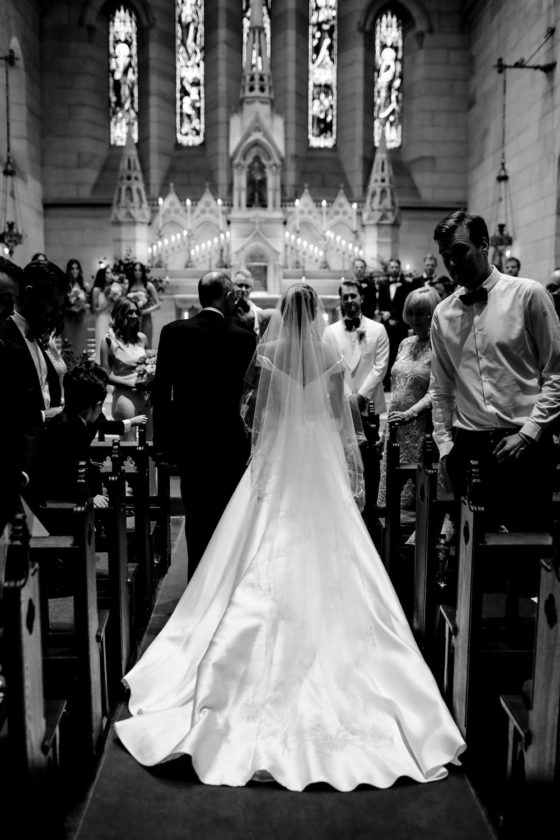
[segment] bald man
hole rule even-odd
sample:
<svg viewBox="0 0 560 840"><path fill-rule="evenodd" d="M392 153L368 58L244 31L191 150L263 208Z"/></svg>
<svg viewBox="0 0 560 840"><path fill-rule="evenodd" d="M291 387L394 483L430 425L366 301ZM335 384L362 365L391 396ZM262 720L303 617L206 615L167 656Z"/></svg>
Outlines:
<svg viewBox="0 0 560 840"><path fill-rule="evenodd" d="M154 443L156 454L161 460L179 465L181 493L185 511L185 526L188 554L188 573L190 579L243 472L249 455L249 447L239 412L239 407L245 372L252 358L256 343L255 334L235 325L231 320L236 296L233 282L224 271L210 271L201 278L197 289L202 310L192 318L173 322L164 326L160 337L153 395Z"/></svg>

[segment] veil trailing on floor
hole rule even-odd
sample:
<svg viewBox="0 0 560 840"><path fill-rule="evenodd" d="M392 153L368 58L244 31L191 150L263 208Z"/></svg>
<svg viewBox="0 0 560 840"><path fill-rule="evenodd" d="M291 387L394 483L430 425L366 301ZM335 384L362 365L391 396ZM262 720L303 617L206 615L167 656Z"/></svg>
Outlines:
<svg viewBox="0 0 560 840"><path fill-rule="evenodd" d="M359 437L362 433L359 411L353 411L345 391L342 362L323 340L327 316L313 287L297 282L286 291L258 347L246 377L246 386L242 400L242 415L252 442L252 477L259 493L264 492L269 480L272 454L285 449L284 465L293 464L295 452L302 469L313 454L320 428L329 434L330 452L323 451L323 456L340 461L341 466L345 464L352 494L359 507L363 510L364 498L363 464L359 449Z"/></svg>

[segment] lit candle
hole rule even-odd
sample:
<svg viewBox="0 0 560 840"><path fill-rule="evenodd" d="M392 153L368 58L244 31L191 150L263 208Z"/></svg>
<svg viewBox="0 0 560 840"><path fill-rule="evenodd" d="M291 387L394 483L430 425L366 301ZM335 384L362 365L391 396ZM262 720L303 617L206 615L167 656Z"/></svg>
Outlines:
<svg viewBox="0 0 560 840"><path fill-rule="evenodd" d="M295 224L296 232L299 233L299 203L300 205L299 199L296 199L294 203L295 213Z"/></svg>
<svg viewBox="0 0 560 840"><path fill-rule="evenodd" d="M322 219L323 229L325 232L326 228L326 212L327 202L323 198L322 203Z"/></svg>
<svg viewBox="0 0 560 840"><path fill-rule="evenodd" d="M353 201L352 206L352 228L355 233L357 229L357 203Z"/></svg>
<svg viewBox="0 0 560 840"><path fill-rule="evenodd" d="M158 199L158 230L161 230L162 222L162 212L163 198L160 196Z"/></svg>
<svg viewBox="0 0 560 840"><path fill-rule="evenodd" d="M187 218L187 230L190 231L191 227L191 202L190 198L186 198Z"/></svg>
<svg viewBox="0 0 560 840"><path fill-rule="evenodd" d="M219 230L222 231L223 229L222 207L222 201L220 198L217 199L218 213Z"/></svg>

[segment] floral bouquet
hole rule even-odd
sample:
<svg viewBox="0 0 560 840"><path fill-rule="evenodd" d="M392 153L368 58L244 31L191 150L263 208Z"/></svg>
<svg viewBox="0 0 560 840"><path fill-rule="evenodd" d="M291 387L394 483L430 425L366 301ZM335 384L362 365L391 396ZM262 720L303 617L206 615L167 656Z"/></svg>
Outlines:
<svg viewBox="0 0 560 840"><path fill-rule="evenodd" d="M81 314L87 309L87 296L85 291L78 285L74 285L70 291L68 297L68 305L67 309L70 313L77 314Z"/></svg>
<svg viewBox="0 0 560 840"><path fill-rule="evenodd" d="M152 387L155 377L157 355L155 351L147 351L147 355L141 359L137 365L136 370L137 377L136 382L136 387L145 391L147 401L150 402Z"/></svg>
<svg viewBox="0 0 560 840"><path fill-rule="evenodd" d="M105 293L108 300L114 303L123 296L123 288L121 284L117 281L113 281L106 290Z"/></svg>
<svg viewBox="0 0 560 840"><path fill-rule="evenodd" d="M127 296L129 299L136 303L141 312L143 310L149 305L149 297L147 292L143 289L139 289L128 293Z"/></svg>

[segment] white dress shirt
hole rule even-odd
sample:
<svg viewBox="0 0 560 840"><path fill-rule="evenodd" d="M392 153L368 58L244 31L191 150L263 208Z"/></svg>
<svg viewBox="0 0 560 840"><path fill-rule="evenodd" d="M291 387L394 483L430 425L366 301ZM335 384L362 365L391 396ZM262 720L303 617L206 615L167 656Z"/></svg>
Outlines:
<svg viewBox="0 0 560 840"><path fill-rule="evenodd" d="M433 407L434 438L443 458L452 448L452 427L474 431L501 428L517 431L537 441L544 430L560 417L560 324L551 295L541 284L533 280L508 276L493 268L492 272L483 284L488 293L488 301L465 305L459 297L468 291L461 287L439 304L432 317L431 336L433 352L430 391Z"/></svg>
<svg viewBox="0 0 560 840"><path fill-rule="evenodd" d="M11 316L14 322L22 334L34 363L38 376L44 403L45 410L49 408L51 400L48 384L48 371L46 362L42 351L36 340L30 341L27 336L28 323L22 315L16 311Z"/></svg>

